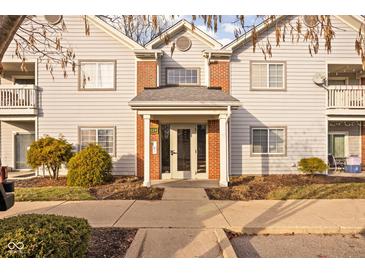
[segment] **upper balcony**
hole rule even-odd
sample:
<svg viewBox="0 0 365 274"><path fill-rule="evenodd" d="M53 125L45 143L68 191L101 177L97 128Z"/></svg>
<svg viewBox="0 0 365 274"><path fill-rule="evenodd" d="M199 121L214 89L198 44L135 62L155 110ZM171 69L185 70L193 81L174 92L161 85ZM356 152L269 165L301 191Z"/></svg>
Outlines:
<svg viewBox="0 0 365 274"><path fill-rule="evenodd" d="M37 88L35 84L35 67L34 63L28 63L22 64L18 62L3 62L3 71L0 77L0 116L9 115L37 115Z"/></svg>
<svg viewBox="0 0 365 274"><path fill-rule="evenodd" d="M362 65L352 64L328 64L327 91L327 114L357 115L360 114L365 115L365 73L362 69Z"/></svg>

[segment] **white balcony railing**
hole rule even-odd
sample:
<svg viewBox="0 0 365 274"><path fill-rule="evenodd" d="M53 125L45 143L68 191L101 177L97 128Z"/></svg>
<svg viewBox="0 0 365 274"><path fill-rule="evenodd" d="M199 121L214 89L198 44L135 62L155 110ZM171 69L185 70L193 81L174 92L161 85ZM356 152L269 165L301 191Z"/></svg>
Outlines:
<svg viewBox="0 0 365 274"><path fill-rule="evenodd" d="M332 109L361 109L365 108L365 86L356 85L352 86L346 85L348 86L328 86L327 89L328 94L327 101L327 108Z"/></svg>
<svg viewBox="0 0 365 274"><path fill-rule="evenodd" d="M35 85L0 85L0 109L33 109L37 108L37 91Z"/></svg>

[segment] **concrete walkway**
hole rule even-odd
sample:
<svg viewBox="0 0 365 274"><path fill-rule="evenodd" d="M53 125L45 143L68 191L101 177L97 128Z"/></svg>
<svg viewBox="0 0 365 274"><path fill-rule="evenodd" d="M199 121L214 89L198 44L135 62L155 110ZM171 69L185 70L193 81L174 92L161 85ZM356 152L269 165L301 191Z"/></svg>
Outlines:
<svg viewBox="0 0 365 274"><path fill-rule="evenodd" d="M118 227L159 228L177 228L212 229L223 228L250 233L264 234L301 233L356 233L365 232L365 199L319 200L299 200L277 201L272 200L252 201L220 201L198 200L166 200L158 201L110 200L97 201L41 202L17 202L14 207L5 212L0 212L0 218L6 217L18 214L37 213L57 214L87 218L92 226L97 227L113 226Z"/></svg>

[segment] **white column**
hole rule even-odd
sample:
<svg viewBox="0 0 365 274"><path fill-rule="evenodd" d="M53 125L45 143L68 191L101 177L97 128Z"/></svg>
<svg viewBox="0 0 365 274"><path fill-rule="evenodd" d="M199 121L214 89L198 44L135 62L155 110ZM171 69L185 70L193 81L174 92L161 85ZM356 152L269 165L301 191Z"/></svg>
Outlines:
<svg viewBox="0 0 365 274"><path fill-rule="evenodd" d="M144 123L144 178L143 185L147 187L149 187L151 186L150 177L150 115L143 115Z"/></svg>
<svg viewBox="0 0 365 274"><path fill-rule="evenodd" d="M228 181L227 168L228 170L227 163L227 115L222 113L219 117L219 122L220 142L220 178L219 182L220 186L228 186Z"/></svg>

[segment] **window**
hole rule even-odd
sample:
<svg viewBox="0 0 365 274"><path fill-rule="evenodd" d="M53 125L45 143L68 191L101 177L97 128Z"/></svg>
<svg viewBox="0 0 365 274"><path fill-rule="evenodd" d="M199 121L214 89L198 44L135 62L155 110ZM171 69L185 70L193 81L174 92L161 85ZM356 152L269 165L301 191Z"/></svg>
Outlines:
<svg viewBox="0 0 365 274"><path fill-rule="evenodd" d="M167 85L198 85L198 69L193 69L173 68L167 68Z"/></svg>
<svg viewBox="0 0 365 274"><path fill-rule="evenodd" d="M80 64L80 89L83 90L115 90L115 61L81 61Z"/></svg>
<svg viewBox="0 0 365 274"><path fill-rule="evenodd" d="M252 128L252 154L285 154L285 128Z"/></svg>
<svg viewBox="0 0 365 274"><path fill-rule="evenodd" d="M281 90L285 89L285 78L284 74L285 72L284 63L251 63L251 89L274 89Z"/></svg>
<svg viewBox="0 0 365 274"><path fill-rule="evenodd" d="M92 144L97 144L101 146L103 148L110 154L114 154L114 129L112 128L81 128L80 131L80 145L81 149L85 148L87 145Z"/></svg>

